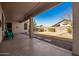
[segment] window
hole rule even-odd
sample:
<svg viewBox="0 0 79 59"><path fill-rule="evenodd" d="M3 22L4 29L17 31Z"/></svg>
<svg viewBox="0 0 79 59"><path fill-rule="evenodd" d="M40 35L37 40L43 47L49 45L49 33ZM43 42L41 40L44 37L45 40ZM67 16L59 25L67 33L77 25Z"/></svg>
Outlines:
<svg viewBox="0 0 79 59"><path fill-rule="evenodd" d="M24 23L24 30L27 30L27 23Z"/></svg>

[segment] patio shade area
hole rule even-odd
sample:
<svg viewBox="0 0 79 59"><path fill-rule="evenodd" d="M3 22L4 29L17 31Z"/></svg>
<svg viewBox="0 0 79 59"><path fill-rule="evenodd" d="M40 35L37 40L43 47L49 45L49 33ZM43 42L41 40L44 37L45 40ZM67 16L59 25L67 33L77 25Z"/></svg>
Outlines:
<svg viewBox="0 0 79 59"><path fill-rule="evenodd" d="M73 34L72 13L72 3L70 2L64 3L66 2L1 2L0 5L0 15L1 15L0 19L1 23L0 30L0 55L3 56L71 56L73 52ZM55 9L58 8L62 10ZM47 11L47 15L46 13ZM46 25L45 23L46 21ZM42 21L39 21L40 20Z"/></svg>

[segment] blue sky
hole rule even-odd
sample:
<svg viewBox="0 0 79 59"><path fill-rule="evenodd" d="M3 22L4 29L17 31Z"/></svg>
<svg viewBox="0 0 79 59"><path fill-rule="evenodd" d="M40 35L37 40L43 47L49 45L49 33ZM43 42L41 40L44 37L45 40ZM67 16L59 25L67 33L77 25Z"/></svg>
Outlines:
<svg viewBox="0 0 79 59"><path fill-rule="evenodd" d="M51 8L51 9L44 12L34 17L34 18L36 21L37 25L51 26L64 19L71 19L72 21L72 2L66 2L60 5L55 7L56 8ZM69 16L68 17L68 15L69 15Z"/></svg>

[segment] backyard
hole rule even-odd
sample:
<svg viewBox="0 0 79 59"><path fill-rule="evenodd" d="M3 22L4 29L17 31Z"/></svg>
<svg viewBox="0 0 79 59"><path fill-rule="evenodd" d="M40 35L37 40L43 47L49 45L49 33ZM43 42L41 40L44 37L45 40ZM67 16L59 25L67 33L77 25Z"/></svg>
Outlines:
<svg viewBox="0 0 79 59"><path fill-rule="evenodd" d="M63 33L51 32L34 32L35 34L39 34L46 35L55 36L63 38L67 38L71 40L72 40L72 34L68 33Z"/></svg>

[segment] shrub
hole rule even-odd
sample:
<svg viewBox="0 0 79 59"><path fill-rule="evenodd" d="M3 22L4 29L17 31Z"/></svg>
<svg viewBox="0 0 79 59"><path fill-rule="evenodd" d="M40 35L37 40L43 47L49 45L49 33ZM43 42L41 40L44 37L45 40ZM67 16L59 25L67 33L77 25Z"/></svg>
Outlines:
<svg viewBox="0 0 79 59"><path fill-rule="evenodd" d="M36 28L35 31L39 31L39 28Z"/></svg>
<svg viewBox="0 0 79 59"><path fill-rule="evenodd" d="M70 33L72 33L72 28L68 27L70 28L67 28L67 32Z"/></svg>
<svg viewBox="0 0 79 59"><path fill-rule="evenodd" d="M54 28L50 28L49 26L48 31L51 32L56 32L56 29Z"/></svg>
<svg viewBox="0 0 79 59"><path fill-rule="evenodd" d="M40 32L44 32L44 28L40 28Z"/></svg>

